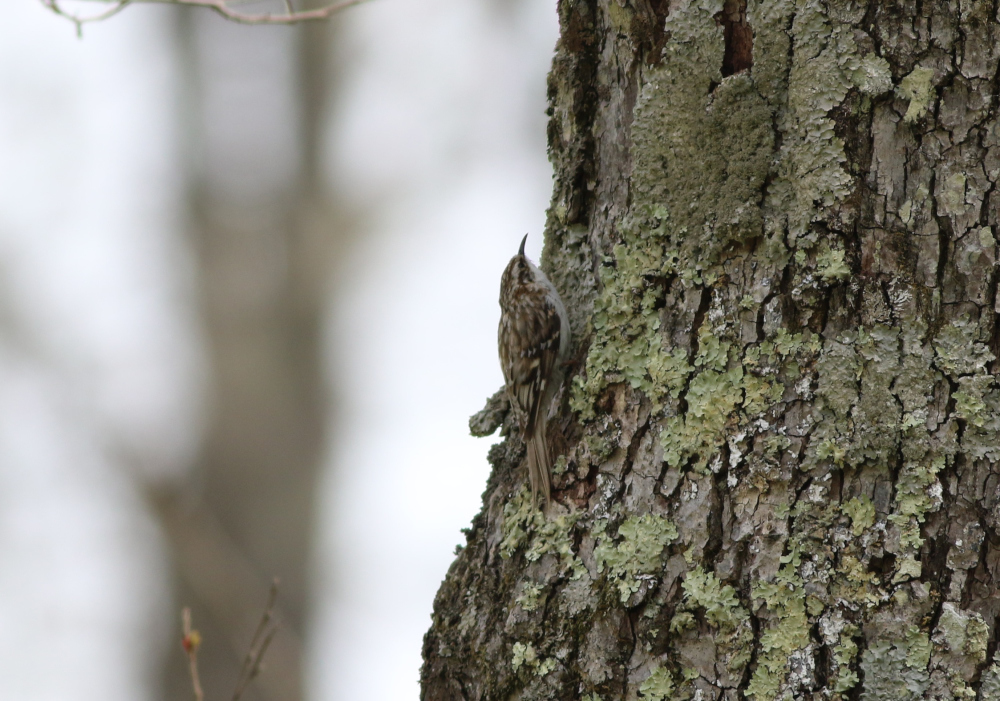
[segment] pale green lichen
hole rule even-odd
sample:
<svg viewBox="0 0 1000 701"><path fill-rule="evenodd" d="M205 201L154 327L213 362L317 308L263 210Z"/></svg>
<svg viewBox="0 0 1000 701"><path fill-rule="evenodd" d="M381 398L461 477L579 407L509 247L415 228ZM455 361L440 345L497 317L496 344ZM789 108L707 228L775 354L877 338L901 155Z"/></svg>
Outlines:
<svg viewBox="0 0 1000 701"><path fill-rule="evenodd" d="M825 245L817 256L817 274L826 281L832 281L844 279L850 276L851 271L845 262L845 254L844 250L831 248Z"/></svg>
<svg viewBox="0 0 1000 701"><path fill-rule="evenodd" d="M960 385L953 395L955 402L955 416L968 424L962 439L962 448L975 458L1000 459L1000 396L993 375L987 371L988 364L995 359L987 344L980 339L978 326L965 315L955 320L940 331L934 341L934 365Z"/></svg>
<svg viewBox="0 0 1000 701"><path fill-rule="evenodd" d="M934 92L932 81L934 73L932 69L918 66L909 74L903 78L897 90L900 97L910 102L904 117L904 122L911 123L922 117L928 111Z"/></svg>
<svg viewBox="0 0 1000 701"><path fill-rule="evenodd" d="M896 571L892 580L894 584L906 581L910 579L916 579L920 577L922 572L922 566L920 562L916 560L913 554L906 554L897 564Z"/></svg>
<svg viewBox="0 0 1000 701"><path fill-rule="evenodd" d="M599 572L606 572L609 579L616 583L622 603L627 602L630 596L638 590L640 585L639 576L657 574L662 566L662 551L677 538L678 532L674 523L663 517L651 514L629 517L619 526L617 543L605 534L604 529L594 529L602 536L594 550L594 556Z"/></svg>
<svg viewBox="0 0 1000 701"><path fill-rule="evenodd" d="M908 317L900 329L877 323L826 342L818 362L818 384L814 415L816 426L803 469L830 460L840 467L875 468L888 473L892 462L902 453L903 461L896 478L893 508L887 520L898 529L898 546L892 546L896 561L895 583L921 575L919 555L923 540L920 529L928 513L940 507L940 486L936 474L948 464L951 448L929 448L932 444L926 424L928 399L934 391L935 373L927 367L933 357L940 368L957 377L961 373L983 373L982 369L992 356L974 340L975 326L961 321L942 330L935 341L933 354L921 340L927 327ZM958 413L968 412L974 423L981 423L977 399L985 396L979 380L959 382L966 396L957 398ZM856 536L869 527L874 514L862 500L845 506ZM859 581L858 595L875 596L878 589Z"/></svg>
<svg viewBox="0 0 1000 701"><path fill-rule="evenodd" d="M614 1L607 4L608 17L615 32L627 32L634 17L634 10L626 3L620 4Z"/></svg>
<svg viewBox="0 0 1000 701"><path fill-rule="evenodd" d="M833 692L842 694L854 688L859 680L858 674L850 668L857 656L858 646L851 637L858 632L857 626L846 626L840 634L838 642L833 648L833 658L835 669L835 674L831 685Z"/></svg>
<svg viewBox="0 0 1000 701"><path fill-rule="evenodd" d="M985 458L993 462L1000 461L1000 394L991 375L977 375L972 377L959 379L960 390L955 393L956 405L956 415L968 422L961 444L964 451L975 459ZM960 393L967 396L959 397Z"/></svg>
<svg viewBox="0 0 1000 701"><path fill-rule="evenodd" d="M510 558L516 550L526 543L530 533L541 527L544 522L544 517L532 503L528 486L523 486L521 490L503 506L502 540L500 546L501 557Z"/></svg>
<svg viewBox="0 0 1000 701"><path fill-rule="evenodd" d="M871 608L884 601L884 592L880 589L878 576L872 573L853 555L845 553L841 555L840 564L837 570L837 581L831 585L831 593L841 599Z"/></svg>
<svg viewBox="0 0 1000 701"><path fill-rule="evenodd" d="M755 35L763 45L787 43L789 20L798 45L824 47L817 53L794 51L788 109L783 111L779 130L786 137L774 171L774 115L781 96L771 92L782 81L774 66L756 65L753 76L742 73L722 79L717 70L722 52L722 31L713 18L722 8L722 2L700 2L672 10L665 25L670 35L661 64L647 73L636 105L633 129L632 207L618 228L623 240L600 271L602 292L596 302L586 372L574 380L571 405L584 420L593 419L596 400L607 386L624 381L650 398L655 413L685 392L687 410L683 416L667 414L660 437L668 462L676 467L696 455L695 469L703 470L720 444L724 425L742 406L748 414L759 414L779 399L785 387L747 374L735 349L721 367L690 366L682 349L665 350L657 312L665 291L656 281L676 275L687 285L712 285L715 254L728 243L765 235L767 241L781 240L765 231L762 195L765 178L774 176L767 195L774 217L788 216L795 234L802 234L820 208L848 196L850 179L844 168L843 145L835 135L829 113L855 84L874 94L886 89L886 63L875 56L859 56L849 28L827 21L821 4L780 2L750 9ZM849 275L842 249L828 247L820 252L819 276L831 282ZM718 338L707 323L700 337Z"/></svg>
<svg viewBox="0 0 1000 701"><path fill-rule="evenodd" d="M705 621L717 629L715 640L719 648L720 656L731 678L739 678L751 657L753 637L749 614L741 604L734 588L729 585L723 585L714 573L704 571L699 565L687 574L682 585L684 596L682 603L671 622L671 632L677 633L694 626L693 611L701 611Z"/></svg>
<svg viewBox="0 0 1000 701"><path fill-rule="evenodd" d="M654 669L648 678L641 683L639 687L639 693L641 698L645 701L668 701L671 699L675 689L675 685L672 674L666 668L659 666Z"/></svg>
<svg viewBox="0 0 1000 701"><path fill-rule="evenodd" d="M959 389L952 394L955 401L955 415L977 428L983 428L990 417L985 399L987 392L993 387L994 381L992 375L983 375L965 376L958 380Z"/></svg>
<svg viewBox="0 0 1000 701"><path fill-rule="evenodd" d="M512 667L516 673L525 662L537 661L537 657L534 649L531 643L526 644L519 642L515 642L512 647Z"/></svg>
<svg viewBox="0 0 1000 701"><path fill-rule="evenodd" d="M567 515L562 515L546 520L542 528L538 530L525 554L527 561L536 561L543 555L549 553L555 554L559 559L563 569L570 571L572 579L577 579L586 571L582 562L573 550L573 538L572 531L580 515L575 513Z"/></svg>
<svg viewBox="0 0 1000 701"><path fill-rule="evenodd" d="M695 468L702 471L721 443L726 424L740 408L757 415L779 399L785 387L746 372L735 349L730 349L707 323L699 331L699 356L690 367L682 349L665 350L657 308L663 302L663 287L650 282L676 275L691 285L710 285L713 254L728 242L764 234L761 192L768 174L774 177L768 193L769 209L776 217L786 217L794 235L802 235L821 208L845 198L850 192L843 145L835 134L829 113L854 85L873 95L888 89L887 63L876 56L860 56L849 26L829 21L820 2L776 2L750 8L751 22L762 45L787 43L788 21L797 46L820 48L793 52L786 109L778 126L785 140L773 171L773 107L758 91L758 79L772 101L782 96L772 93L783 80L773 66L755 66L754 75L740 74L721 80L715 58L722 55L722 31L713 18L722 8L722 2L700 2L670 12L666 28L670 34L661 65L648 72L636 104L633 137L632 208L618 229L624 238L600 272L602 291L595 305L586 373L575 378L570 406L585 420L593 418L595 401L606 386L624 381L650 398L655 413L686 390L684 415L667 415L660 435L667 463L677 467L696 455ZM850 275L842 249L826 246L819 252L817 275L831 282ZM702 348L706 338L717 341L723 360L721 364Z"/></svg>
<svg viewBox="0 0 1000 701"><path fill-rule="evenodd" d="M899 543L878 543L896 557L896 582L920 574L921 524L939 502L937 474L951 458L929 434L927 407L940 376L930 362L958 383L954 415L969 424L962 441L976 441L977 450L1000 445L1000 392L986 378L984 359L991 358L974 324L942 331L929 351L926 331L910 319L905 329L874 323L827 340L780 331L760 343L746 343L730 325L718 254L728 245L750 241L779 243L781 265L795 256L794 282L808 293L851 277L844 245L812 225L850 195L853 185L843 144L834 131L833 112L854 88L867 96L884 94L893 88L887 62L875 55L860 55L854 27L831 17L827 4L813 0L752 3L747 10L760 60L752 71L723 79L718 73L722 31L712 19L723 3L710 1L671 7L662 64L646 70L634 113L631 208L616 229L622 241L602 264L585 375L575 381L570 402L586 424L595 418L597 401L610 386L624 383L648 397L666 464L704 472L726 440L744 431L793 388L807 399L818 383L803 470L842 468L882 476L899 475L887 529L875 529L876 509L867 495L832 505L817 479L815 497L800 499L778 519L790 517L790 549L774 579L754 586L753 597L763 602L761 641L747 696L768 701L789 693L790 658L810 654L812 625L839 605L864 616L887 601L893 590L868 568L870 554L852 540L831 550L823 538L850 518L850 532L868 542L889 530ZM697 566L683 581L684 597L670 624L679 639L701 618L719 630L713 638L718 646L749 617L734 590ZM625 603L640 588L641 578L660 574L663 545L657 546L654 568L631 543L630 518L612 539L595 527L595 559ZM862 665L874 683L871 699L889 699L876 689L893 684L882 672L897 665L905 697L919 684L927 634L914 631L866 650ZM659 324L667 293L695 294L698 288L709 289L709 310L697 331L696 354L670 347ZM857 686L858 627L841 622L841 630L827 639L833 653L829 688L840 695ZM778 463L791 440L765 432L753 439L753 460ZM932 90L921 92L916 70L900 88L913 111L927 110ZM964 191L955 180L943 208L964 206ZM765 297L743 294L738 303L749 318ZM771 477L753 483L763 492L783 487ZM676 678L663 670L669 685L662 698L673 695ZM720 167L720 154L730 153L733 171ZM776 156L772 132L776 126L782 140ZM866 96L859 109L871 109ZM698 555L689 547L690 565Z"/></svg>
<svg viewBox="0 0 1000 701"><path fill-rule="evenodd" d="M682 585L684 593L684 603L686 607L694 607L702 610L707 621L721 630L730 632L735 630L749 618L747 611L740 603L734 588L729 585L723 585L713 573L705 571L699 566L687 574Z"/></svg>
<svg viewBox="0 0 1000 701"><path fill-rule="evenodd" d="M724 426L729 417L739 405L743 397L742 389L743 369L741 365L722 372L711 370L701 372L692 379L687 393L688 411L682 416L671 417L665 422L660 435L660 442L664 452L664 462L673 467L681 466L691 456L698 456L694 467L697 471L704 472L715 451L725 440Z"/></svg>
<svg viewBox="0 0 1000 701"><path fill-rule="evenodd" d="M901 545L917 549L922 545L923 541L919 528L932 508L936 508L939 504L940 499L933 496L929 489L937 483L936 474L947 465L944 456L934 458L927 464L912 462L905 462L896 483L895 508L888 520L900 527L901 535Z"/></svg>
<svg viewBox="0 0 1000 701"><path fill-rule="evenodd" d="M944 372L956 379L960 376L983 373L988 363L995 359L988 346L977 338L977 325L965 315L946 326L938 333L933 342L935 353L935 365Z"/></svg>
<svg viewBox="0 0 1000 701"><path fill-rule="evenodd" d="M847 454L845 446L840 442L832 438L826 438L817 441L814 455L817 460L831 460L834 464L839 466L844 464L844 460Z"/></svg>
<svg viewBox="0 0 1000 701"><path fill-rule="evenodd" d="M858 379L862 373L862 359L854 348L853 339L843 337L837 340L827 340L817 362L818 379L813 414L816 419L816 426L803 467L808 470L812 465L830 460L838 467L856 461L854 436L849 419L859 399L859 386Z"/></svg>
<svg viewBox="0 0 1000 701"><path fill-rule="evenodd" d="M502 557L509 558L520 548L526 545L525 557L530 563L539 560L543 555L552 554L558 557L562 571L571 572L571 579L577 579L587 570L573 548L573 530L580 517L578 511L548 518L533 504L529 488L525 485L516 495L505 504L503 514L502 536L500 551Z"/></svg>
<svg viewBox="0 0 1000 701"><path fill-rule="evenodd" d="M844 504L840 509L852 520L852 531L855 536L859 536L867 529L874 525L875 519L875 509L873 503L865 496L860 496L852 499Z"/></svg>
<svg viewBox="0 0 1000 701"><path fill-rule="evenodd" d="M834 558L824 541L826 534L843 521L841 505L819 496L794 501L785 513L797 527L788 540L789 553L781 558L781 565L774 579L754 587L753 598L763 600L767 614L760 616L762 621L758 662L747 693L760 701L790 697L797 685L808 681L802 675L801 661L814 656L812 631L819 629L824 643L832 651L827 688L841 694L855 687L859 677L852 669L859 648L852 638L859 632L857 627L847 622L836 602L856 612L871 610L886 599L879 587L879 579L856 557L849 553L859 547L860 540L848 540L838 558Z"/></svg>
<svg viewBox="0 0 1000 701"><path fill-rule="evenodd" d="M648 284L646 277L665 275L670 272L670 258L664 268L662 249L644 249L619 246L615 248L616 268L601 268L603 291L595 301L592 319L593 338L587 360L586 380L581 376L575 377L571 405L585 419L594 417L594 401L604 387L614 382L627 381L633 388L640 389L659 407L667 396L678 397L690 370L685 353L679 350L666 351L659 331L660 321L654 309L662 298L663 289Z"/></svg>
<svg viewBox="0 0 1000 701"><path fill-rule="evenodd" d="M752 597L763 602L760 649L747 694L761 701L789 696L789 659L811 652L813 626L832 611L850 612L859 625L844 624L824 642L832 650L829 686L836 697L858 686L856 637L875 608L905 598L907 587L892 587L868 568L876 547L896 556L895 584L920 575L921 523L941 502L937 475L951 460L947 423L928 429L936 420L928 408L946 374L956 385L953 417L966 422L961 448L972 456L1000 460L1000 393L985 367L992 357L977 325L965 319L946 327L930 342L927 328L908 318L901 329L874 322L824 342L780 331L762 343L747 343L711 313L730 313L733 299L716 304L724 288L716 256L725 246L753 240L779 242L782 265L794 255L793 282L806 292L851 276L842 243L811 226L851 193L852 182L831 115L853 87L872 97L892 89L888 63L872 54L860 58L853 27L830 18L827 4L812 0L751 3L747 10L758 60L751 73L720 78L721 31L712 18L723 7L720 0L671 7L662 66L646 68L635 112L631 209L615 230L623 241L602 264L586 371L572 386L571 407L581 415L592 456L605 459L620 447L615 437L594 431L597 399L612 385L625 384L649 397L665 463L703 471L723 443L780 400L806 367L818 381L803 471L819 469L807 495L783 509L759 498L760 521L789 519L789 550L773 580L754 585ZM606 520L594 526L596 562L624 602L662 570L664 547L679 536L669 521L643 523L634 516L622 523L615 538L605 535ZM915 627L869 645L862 657L866 701L921 698L929 686L929 635ZM670 624L677 637L696 626L697 616L718 629L712 640L719 645L750 618L734 590L697 566L683 580L683 599ZM571 550L573 521L549 528L525 513L524 491L509 514L505 507L502 552L506 558L523 546L529 559ZM660 326L661 306L681 286L686 295L710 287L710 310L698 332L696 355L670 346ZM844 470L844 487L870 489L872 480L895 479L888 523L876 522L875 506L866 495L838 504L820 484L830 462ZM978 658L987 640L978 620L963 621L961 630L942 612L940 651ZM904 79L898 94L908 100L907 123L925 114L933 98L932 71L920 67ZM941 182L940 213L964 210L967 182L954 174ZM658 666L640 688L643 698L668 699L675 693L675 675ZM753 438L754 458L781 459L790 438L764 433ZM929 196L919 183L899 213L907 226ZM983 676L982 698L1000 700L1000 666L994 665ZM743 294L738 307L752 313L766 297ZM754 484L781 498L782 478ZM772 119L781 135L781 149L772 163ZM633 11L616 6L612 24L629 22ZM734 173L719 168L719 155L732 153ZM985 248L996 244L987 227L978 233ZM875 306L876 319L900 312ZM676 679L693 678L695 670L675 670ZM689 566L699 558L693 546L685 552ZM518 601L537 605L524 588ZM724 112L736 106L743 111L730 120ZM848 540L831 545L832 530Z"/></svg>
<svg viewBox="0 0 1000 701"><path fill-rule="evenodd" d="M536 676L545 676L557 667L557 661L553 658L549 657L542 660L535 669Z"/></svg>
<svg viewBox="0 0 1000 701"><path fill-rule="evenodd" d="M928 513L939 508L941 501L937 474L947 465L947 456L929 454L921 448L922 443L917 437L909 437L903 442L905 460L897 478L893 512L889 515L888 520L899 528L899 548L897 564L893 582L897 583L920 576L923 567L917 559L923 540L920 528ZM921 426L922 433L926 433L926 428Z"/></svg>
<svg viewBox="0 0 1000 701"><path fill-rule="evenodd" d="M522 592L515 600L518 605L524 610L530 612L536 610L540 602L539 598L545 587L532 582L527 582L522 585Z"/></svg>
<svg viewBox="0 0 1000 701"><path fill-rule="evenodd" d="M535 675L540 677L548 674L556 667L557 663L554 658L543 658L539 657L532 644L528 643L515 642L512 647L512 667L515 673L519 671L523 666L532 669Z"/></svg>
<svg viewBox="0 0 1000 701"><path fill-rule="evenodd" d="M944 602L938 622L931 640L935 647L935 651L931 659L931 666L942 671L948 681L953 698L958 699L966 698L971 699L977 698L975 691L969 684L974 678L978 669L985 663L990 634L989 626L980 614L972 611L964 611L951 602Z"/></svg>
<svg viewBox="0 0 1000 701"><path fill-rule="evenodd" d="M670 633L681 633L694 627L696 622L693 613L687 610L678 610L670 621Z"/></svg>
<svg viewBox="0 0 1000 701"><path fill-rule="evenodd" d="M742 423L747 423L778 401L784 392L784 384L751 373L745 368L757 366L762 358L784 358L804 348L801 335L778 334L773 341L766 341L748 351L740 364L735 345L719 338L706 322L699 332L699 350L694 362L695 372L691 377L686 394L687 410L682 416L670 416L663 422L660 437L665 462L672 467L678 467L695 457L692 467L695 471L705 473L709 462L725 441L727 424L742 409Z"/></svg>
<svg viewBox="0 0 1000 701"><path fill-rule="evenodd" d="M982 227L979 232L979 241L980 245L983 249L992 250L996 245L996 241L993 235L993 233L990 227Z"/></svg>
<svg viewBox="0 0 1000 701"><path fill-rule="evenodd" d="M818 353L822 348L819 336L813 335L807 340L806 333L791 333L783 328L779 328L772 338L761 343L759 347L762 355L784 360L803 352L810 354Z"/></svg>
<svg viewBox="0 0 1000 701"><path fill-rule="evenodd" d="M588 432L583 439L590 457L590 463L599 465L612 455L616 446L615 436L607 435L607 431L601 431L607 428L598 425L594 425L589 429L596 432Z"/></svg>
<svg viewBox="0 0 1000 701"><path fill-rule="evenodd" d="M801 561L798 549L794 549L788 555L782 556L780 569L773 582L758 583L753 590L753 599L762 599L773 618L769 625L760 632L760 652L755 670L745 694L761 701L774 699L787 675L787 668L790 655L810 645L810 624L806 609L806 597L802 580L798 572Z"/></svg>
<svg viewBox="0 0 1000 701"><path fill-rule="evenodd" d="M552 474L557 476L565 473L568 467L568 462L565 455L559 455L554 462L552 466Z"/></svg>

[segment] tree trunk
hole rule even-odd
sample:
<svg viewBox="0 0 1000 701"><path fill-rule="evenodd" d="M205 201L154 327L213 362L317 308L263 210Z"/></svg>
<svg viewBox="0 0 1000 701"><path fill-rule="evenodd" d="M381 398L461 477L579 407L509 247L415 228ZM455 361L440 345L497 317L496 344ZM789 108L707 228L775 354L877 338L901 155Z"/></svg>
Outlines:
<svg viewBox="0 0 1000 701"><path fill-rule="evenodd" d="M1000 20L995 2L824 2L820 0L636 0L561 0L561 35L550 78L550 149L556 175L543 264L572 314L577 362L550 423L549 443L562 454L554 479L556 502L543 514L531 509L522 446L499 393L472 423L483 434L503 424L509 437L493 448L484 505L440 591L424 646L423 699L757 699L1000 699L1000 663L993 659L1000 606L1000 400L995 266L1000 135L997 123Z"/></svg>

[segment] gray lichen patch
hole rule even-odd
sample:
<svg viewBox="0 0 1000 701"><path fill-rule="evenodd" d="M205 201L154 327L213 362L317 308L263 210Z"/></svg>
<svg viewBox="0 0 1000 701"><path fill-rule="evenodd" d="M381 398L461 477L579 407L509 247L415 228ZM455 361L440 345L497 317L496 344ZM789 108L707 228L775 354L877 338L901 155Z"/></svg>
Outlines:
<svg viewBox="0 0 1000 701"><path fill-rule="evenodd" d="M989 627L981 616L974 612L963 611L950 602L944 602L932 640L935 645L939 665L963 682L971 682L975 677L978 669L985 661L990 632Z"/></svg>
<svg viewBox="0 0 1000 701"><path fill-rule="evenodd" d="M983 675L980 690L980 698L984 701L1000 701L1000 649L994 656L993 662Z"/></svg>
<svg viewBox="0 0 1000 701"><path fill-rule="evenodd" d="M916 626L911 626L904 637L890 642L876 642L863 652L861 666L865 676L865 683L861 701L902 701L922 699L929 686L930 676L927 669L932 648L928 636Z"/></svg>

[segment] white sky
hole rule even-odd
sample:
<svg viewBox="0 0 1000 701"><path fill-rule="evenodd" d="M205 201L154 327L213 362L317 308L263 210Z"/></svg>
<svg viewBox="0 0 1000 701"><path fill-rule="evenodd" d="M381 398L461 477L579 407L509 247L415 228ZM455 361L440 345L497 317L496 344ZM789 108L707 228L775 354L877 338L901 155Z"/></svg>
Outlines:
<svg viewBox="0 0 1000 701"><path fill-rule="evenodd" d="M170 603L164 547L134 488L133 469L157 480L182 470L196 444L200 347L188 300L189 260L177 234L179 191L175 173L171 103L173 55L161 29L165 14L146 7L88 31L86 41L77 40L72 26L29 0L6 3L0 30L0 632L0 698L24 700L147 700L166 638Z"/></svg>
<svg viewBox="0 0 1000 701"><path fill-rule="evenodd" d="M203 372L201 340L191 301L192 266L181 235L175 64L162 8L134 7L76 38L72 25L46 12L36 0L8 2L0 28L0 632L0 699L71 701L149 700L172 611L163 543L134 488L131 470L159 480L182 472L197 446ZM499 274L527 231L529 254L537 258L551 186L545 151L545 78L556 37L555 0L376 0L344 14L339 57L349 63L330 123L328 157L331 188L345 205L373 212L331 291L328 337L329 385L338 389L326 480L318 497L321 519L314 571L315 616L309 637L309 701L416 699L421 644L436 590L478 505L488 472L485 456L492 440L468 437L467 420L502 383L495 347Z"/></svg>
<svg viewBox="0 0 1000 701"><path fill-rule="evenodd" d="M339 407L330 444L331 470L322 495L323 528L316 581L321 597L312 637L309 683L311 701L395 700L417 698L422 637L429 625L433 598L464 536L460 533L478 510L489 469L485 456L493 440L469 437L467 421L503 383L496 352L499 276L527 231L529 255L537 258L551 187L551 170L545 154L545 80L557 34L555 1L388 0L365 5L344 15L342 54L350 60L339 113L332 115L331 167L334 190L343 200L376 211L337 283L329 335L332 381Z"/></svg>

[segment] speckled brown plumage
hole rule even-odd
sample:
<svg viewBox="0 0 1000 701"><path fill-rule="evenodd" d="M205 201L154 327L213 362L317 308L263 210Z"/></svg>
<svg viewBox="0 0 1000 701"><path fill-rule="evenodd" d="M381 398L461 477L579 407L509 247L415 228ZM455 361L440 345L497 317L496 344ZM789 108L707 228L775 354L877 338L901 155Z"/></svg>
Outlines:
<svg viewBox="0 0 1000 701"><path fill-rule="evenodd" d="M550 478L551 461L546 438L546 417L550 403L562 379L561 365L568 349L569 331L564 308L557 292L547 278L523 253L526 235L518 254L513 257L504 272L501 281L500 304L502 313L498 331L498 348L509 399L527 448L528 466L533 498L540 490L546 504L550 497Z"/></svg>

